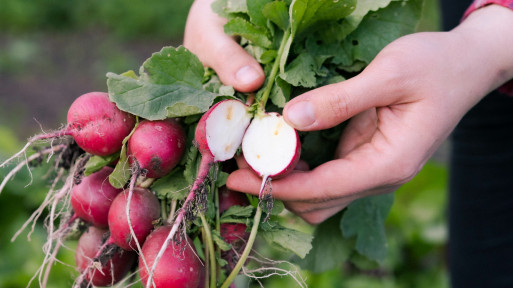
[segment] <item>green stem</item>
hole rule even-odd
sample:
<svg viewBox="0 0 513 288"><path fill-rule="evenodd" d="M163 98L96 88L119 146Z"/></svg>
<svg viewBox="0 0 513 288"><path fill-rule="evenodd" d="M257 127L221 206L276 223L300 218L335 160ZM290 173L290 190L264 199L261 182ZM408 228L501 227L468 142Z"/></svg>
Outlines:
<svg viewBox="0 0 513 288"><path fill-rule="evenodd" d="M214 252L214 246L212 237L209 225L205 217L201 212L200 216L205 233L210 263L210 288L215 288L216 286L216 258Z"/></svg>
<svg viewBox="0 0 513 288"><path fill-rule="evenodd" d="M214 191L214 199L216 210L215 208L216 213L215 220L216 230L220 232L220 221L219 202L219 187L212 191ZM221 252L219 248L219 247L216 246L216 248L215 252L216 256L220 258L221 256ZM219 277L220 268L219 266L216 272Z"/></svg>
<svg viewBox="0 0 513 288"><path fill-rule="evenodd" d="M164 199L160 202L161 206L161 212L162 222L165 223L167 222L167 201Z"/></svg>
<svg viewBox="0 0 513 288"><path fill-rule="evenodd" d="M262 209L261 209L260 205L257 205L257 209L253 220L253 224L248 241L244 250L236 265L230 274L220 288L228 288L238 274L242 268L248 257L252 249L252 247L256 238L257 233L262 213Z"/></svg>
<svg viewBox="0 0 513 288"><path fill-rule="evenodd" d="M276 78L280 64L281 59L287 43L291 34L290 30L288 28L284 33L277 55L275 59L267 82L261 97L259 101L260 109L265 111L265 107Z"/></svg>

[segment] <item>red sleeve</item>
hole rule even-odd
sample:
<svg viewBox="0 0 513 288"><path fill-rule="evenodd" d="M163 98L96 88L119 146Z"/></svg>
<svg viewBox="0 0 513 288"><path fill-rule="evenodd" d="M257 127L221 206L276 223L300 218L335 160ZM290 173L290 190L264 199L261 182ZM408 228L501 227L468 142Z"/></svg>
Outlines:
<svg viewBox="0 0 513 288"><path fill-rule="evenodd" d="M493 4L499 5L510 9L513 9L513 0L474 0L473 2L465 12L463 18L464 19L470 14L476 10L482 7ZM508 95L513 96L513 79L506 83L502 86L498 88L498 91L504 94Z"/></svg>
<svg viewBox="0 0 513 288"><path fill-rule="evenodd" d="M502 6L508 8L513 9L513 0L474 0L473 2L465 12L463 18L466 18L469 14L478 9L488 5L494 4Z"/></svg>

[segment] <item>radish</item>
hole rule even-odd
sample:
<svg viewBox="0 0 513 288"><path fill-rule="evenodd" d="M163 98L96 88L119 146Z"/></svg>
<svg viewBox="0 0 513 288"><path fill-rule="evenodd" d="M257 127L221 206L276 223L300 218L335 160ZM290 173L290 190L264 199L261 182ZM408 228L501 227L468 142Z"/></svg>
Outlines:
<svg viewBox="0 0 513 288"><path fill-rule="evenodd" d="M105 156L115 153L121 149L123 139L128 136L135 125L135 117L128 113L119 110L115 104L109 100L108 94L103 92L91 92L82 95L73 102L68 111L67 118L68 123L65 128L51 133L36 135L30 138L25 146L17 153L7 160L0 164L0 168L4 166L13 159L23 154L30 145L40 140L51 139L57 138L68 135L73 137L77 144L85 151L94 155Z"/></svg>
<svg viewBox="0 0 513 288"><path fill-rule="evenodd" d="M151 121L147 120L141 121L129 139L127 144L128 158L131 164L136 161L141 169L145 169L147 178L159 178L170 172L179 162L185 151L185 144L186 138L184 130L176 120L170 119L165 120Z"/></svg>
<svg viewBox="0 0 513 288"><path fill-rule="evenodd" d="M227 261L229 269L233 269L238 260L238 255L242 254L250 234L247 231L247 225L242 223L222 223L220 226L220 235L226 242L232 246L232 249L222 252L221 257ZM233 206L245 206L249 205L248 197L245 194L228 189L225 185L219 189L219 213L223 213L229 208Z"/></svg>
<svg viewBox="0 0 513 288"><path fill-rule="evenodd" d="M240 223L221 223L220 226L220 235L227 243L231 245L232 249L226 251L222 251L221 257L227 261L229 269L232 270L235 266L246 245L247 240L250 234L246 231L247 229L247 225Z"/></svg>
<svg viewBox="0 0 513 288"><path fill-rule="evenodd" d="M182 206L182 210L178 214L159 252L156 256L148 276L148 283L146 287L150 287L153 275L157 265L168 246L185 217L186 213L191 209L192 202L201 191L203 183L208 175L210 168L214 163L231 159L235 154L242 141L245 132L250 122L252 117L249 111L249 107L238 100L231 99L221 101L212 106L200 119L195 130L195 141L202 157L196 178L185 201Z"/></svg>
<svg viewBox="0 0 513 288"><path fill-rule="evenodd" d="M242 143L242 149L244 157L249 166L262 178L262 183L259 194L259 198L262 198L266 185L267 181L273 178L283 177L294 169L299 160L301 148L300 140L297 131L286 123L283 117L277 113L258 113L249 126L244 136Z"/></svg>
<svg viewBox="0 0 513 288"><path fill-rule="evenodd" d="M85 151L95 155L106 156L114 153L120 150L124 139L131 131L135 125L135 117L128 113L119 110L114 103L110 101L107 93L99 92L93 92L82 95L73 102L68 111L67 118L68 125L67 134L72 135L79 146Z"/></svg>
<svg viewBox="0 0 513 288"><path fill-rule="evenodd" d="M153 272L152 282L148 284L149 274L148 269L139 260L139 272L142 282L147 286L154 284L158 288L165 288L169 287L178 288L196 288L203 287L205 274L205 266L198 257L192 246L192 240L187 236L180 240L173 238L171 245L166 248L164 253ZM144 257L149 265L152 266L171 229L171 226L163 226L158 228L149 235L143 246L140 258Z"/></svg>
<svg viewBox="0 0 513 288"><path fill-rule="evenodd" d="M83 220L92 224L98 227L108 227L108 215L111 204L114 199L123 189L117 189L111 186L108 180L109 175L113 172L113 168L109 167L105 167L100 170L82 179L80 184L74 186L71 193L71 204L76 215Z"/></svg>
<svg viewBox="0 0 513 288"><path fill-rule="evenodd" d="M120 247L126 250L137 250L137 245L136 241L142 245L146 238L153 229L154 222L160 218L160 204L156 196L147 189L139 188L134 188L131 201L128 204L128 191L126 190L119 194L113 201L108 214L108 221L109 229L111 233L109 242L111 241ZM127 217L126 210L129 210L129 217Z"/></svg>
<svg viewBox="0 0 513 288"><path fill-rule="evenodd" d="M224 100L211 107L201 118L196 128L195 139L202 157L207 158L211 161L218 162L227 160L232 158L240 145L245 131L251 120L251 116L248 112L248 106L237 100Z"/></svg>
<svg viewBox="0 0 513 288"><path fill-rule="evenodd" d="M223 214L222 213L232 206L245 206L249 205L249 201L247 197L244 193L238 192L232 190L227 188L226 186L223 186L219 188L219 213Z"/></svg>
<svg viewBox="0 0 513 288"><path fill-rule="evenodd" d="M120 281L132 267L138 256L132 251L115 250L108 253L104 254L97 258L96 256L98 252L103 246L103 242L108 231L107 230L91 226L79 239L76 250L75 259L77 267L82 274L77 281L78 287L87 287L89 283L95 286L110 286Z"/></svg>

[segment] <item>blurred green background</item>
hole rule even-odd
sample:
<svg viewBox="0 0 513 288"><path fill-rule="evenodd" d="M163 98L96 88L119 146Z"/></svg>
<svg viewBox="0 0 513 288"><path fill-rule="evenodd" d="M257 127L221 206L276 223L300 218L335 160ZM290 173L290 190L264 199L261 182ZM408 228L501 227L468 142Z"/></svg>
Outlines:
<svg viewBox="0 0 513 288"><path fill-rule="evenodd" d="M107 90L105 74L110 71L120 73L130 69L137 69L144 60L164 46L181 44L186 17L193 0L135 0L131 1L113 0L106 1L94 0L85 1L71 0L2 0L0 11L0 161L20 150L26 138L43 130L56 129L65 122L67 108L76 97L86 92ZM444 146L413 181L397 190L395 204L386 222L389 247L389 257L383 267L374 267L363 263L358 267L343 263L336 269L320 274L302 272L309 287L448 287L448 280L445 259L447 236L445 208L446 201L447 171ZM49 180L43 167L32 170L32 176L25 168L14 178L0 195L0 228L0 288L25 287L44 259L42 247L47 235L41 221L28 241L26 232L11 244L10 239L42 201L48 188ZM73 241L69 241L69 248L58 255L62 263L56 265L51 273L50 287L70 287L74 273ZM430 31L439 29L438 6L436 0L427 0L419 30ZM272 277L263 281L265 287L296 287L288 277ZM0 179L4 178L9 169L0 169ZM277 257L288 256L271 251ZM37 281L30 287L38 287Z"/></svg>

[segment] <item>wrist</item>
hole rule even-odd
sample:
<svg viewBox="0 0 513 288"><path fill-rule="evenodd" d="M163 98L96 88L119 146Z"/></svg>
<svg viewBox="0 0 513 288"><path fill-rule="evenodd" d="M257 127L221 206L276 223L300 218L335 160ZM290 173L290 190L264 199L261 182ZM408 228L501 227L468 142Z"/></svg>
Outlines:
<svg viewBox="0 0 513 288"><path fill-rule="evenodd" d="M511 47L513 47L513 20L513 10L497 5L489 5L474 11L466 17L462 23L450 32L461 37L464 42L464 50L460 52L469 55L474 63L474 67L480 72L481 77L476 79L482 82L485 94L495 89L509 80L513 78L513 53L511 53Z"/></svg>

